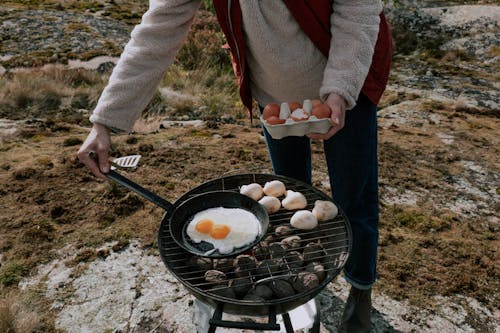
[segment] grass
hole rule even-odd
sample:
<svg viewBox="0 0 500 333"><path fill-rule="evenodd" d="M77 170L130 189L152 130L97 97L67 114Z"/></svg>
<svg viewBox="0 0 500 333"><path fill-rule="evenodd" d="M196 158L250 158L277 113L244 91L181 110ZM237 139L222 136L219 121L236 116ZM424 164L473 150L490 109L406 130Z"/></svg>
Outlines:
<svg viewBox="0 0 500 333"><path fill-rule="evenodd" d="M381 220L383 224L380 230L381 234L379 244L380 287L387 293L398 299L409 299L411 303L431 305L430 298L436 294L448 295L459 294L466 294L494 307L498 302L494 295L495 283L487 283L488 277L498 273L494 263L496 256L495 250L488 246L483 238L488 234L487 226L481 227L479 219L472 221L461 220L452 213L440 212L433 212L430 207L407 208L396 206L391 206L382 210ZM464 274L464 270L475 272L475 279L471 279L469 274ZM487 240L497 242L496 236Z"/></svg>
<svg viewBox="0 0 500 333"><path fill-rule="evenodd" d="M30 72L10 73L4 80L2 85L0 85L0 117L17 120L33 117L41 117L46 118L50 116L57 118L63 118L64 114L63 110L69 111L74 113L78 111L71 105L82 106L82 100L86 100L86 106L90 108L95 104L100 93L100 89L104 86L105 78L93 72L82 70L71 70L55 67L45 70ZM79 102L72 102L76 98Z"/></svg>
<svg viewBox="0 0 500 333"><path fill-rule="evenodd" d="M22 276L26 273L26 269L23 264L18 261L12 261L6 263L0 267L0 282L3 287L8 287L13 285L17 285L17 283L21 280Z"/></svg>
<svg viewBox="0 0 500 333"><path fill-rule="evenodd" d="M53 325L39 314L42 309L46 309L48 305L40 296L36 291L30 292L9 291L0 296L0 332L5 333L20 333L43 332L55 332Z"/></svg>
<svg viewBox="0 0 500 333"><path fill-rule="evenodd" d="M167 100L158 93L149 104L143 114L144 118L168 117L194 119L218 119L228 114L235 119L244 118L246 114L239 99L236 81L232 72L228 51L222 48L224 38L214 17L207 11L202 11L197 15L191 31L174 64L165 76L161 86L168 87L183 94L197 96L193 99ZM67 69L55 67L35 71L10 73L0 79L0 117L18 120L33 117L53 117L57 120L75 120L82 125L88 125L87 119L106 83L108 76L99 74L94 71L79 69ZM72 54L69 49L67 57L90 58L99 54L80 55ZM84 25L71 23L66 27L69 29L89 29ZM33 1L29 5L45 6L54 2ZM49 53L40 54L41 59L49 58ZM116 1L117 5L125 3ZM69 7L72 2L65 4Z"/></svg>
<svg viewBox="0 0 500 333"><path fill-rule="evenodd" d="M148 0L130 1L118 0L106 1L84 0L6 0L1 3L7 6L22 9L35 9L56 10L65 11L88 12L92 13L101 12L101 15L111 17L115 19L123 21L130 24L137 24L139 21L142 14L146 11L148 4Z"/></svg>
<svg viewBox="0 0 500 333"><path fill-rule="evenodd" d="M68 34L69 33L76 30L83 31L90 33L94 32L93 31L87 24L81 23L73 22L65 25L65 31L66 29Z"/></svg>
<svg viewBox="0 0 500 333"><path fill-rule="evenodd" d="M23 129L14 140L2 146L1 176L6 178L6 188L0 191L9 198L8 221L2 224L4 236L0 243L3 256L0 272L0 332L52 332L50 311L42 305L27 305L26 296L16 290L17 283L40 264L51 260L56 255L49 251L72 243L78 248L73 263L76 277L85 269L83 265L100 256L94 249L109 241L119 241L114 251L124 248L131 238L139 238L142 243L155 246L157 227L163 212L152 205L108 183L96 182L75 159L75 151L87 133L74 125L89 126L88 117L108 79L107 75L81 69L50 68L26 73L10 73L0 78L0 117L20 120L40 118L38 125ZM219 120L228 115L236 119L247 117L239 98L227 51L220 48L224 41L213 18L205 12L200 12L183 49L163 80L161 86L193 98L169 99L158 93L148 106L137 126L141 132L157 132L153 135L115 136L113 150L115 156L141 152L147 161L131 176L170 200L217 174L236 169L269 167L267 152L262 144L234 139L247 135L247 126L234 131L221 126L221 130L203 129L180 131L173 129L158 131L159 120L166 118ZM382 207L380 254L380 288L385 293L423 305L435 294L466 294L494 307L499 305L494 295L498 283L493 280L498 277L497 256L494 244L498 244L497 228L477 219L462 221L449 212L437 212L428 207ZM439 183L440 177L421 176L416 151L413 146L381 145L382 173L390 174L393 185L399 188L426 180ZM63 10L106 11L112 17L138 21L134 15L145 9L146 1L131 2L115 0L98 7L96 1L41 1L7 1L6 4ZM468 61L467 55L457 51L445 54L433 54L428 63L438 65L443 60L440 68L453 74L460 70L465 76L470 73L453 66L454 61ZM392 105L418 98L413 93L394 92L384 96L383 105ZM447 112L457 106L431 101L421 106L426 109ZM408 54L414 52L412 42L422 43L416 35L399 35ZM224 145L210 151L212 134L218 134L226 139ZM476 280L463 275L464 271L475 271ZM48 321L42 329L35 323ZM203 7L210 9L209 1L203 1ZM499 48L491 48L492 54L498 54ZM422 150L426 158L431 148ZM28 323L20 322L25 317ZM481 75L471 71L470 75Z"/></svg>
<svg viewBox="0 0 500 333"><path fill-rule="evenodd" d="M216 73L220 70L209 67L203 67L187 72L175 66L168 73L162 83L164 86L175 87L179 88L183 92L196 97L196 100L165 100L166 108L173 109L173 114L178 116L187 115L191 118L210 119L218 119L225 114L229 114L238 119L245 117L245 113L242 105L239 99L238 90L233 73Z"/></svg>

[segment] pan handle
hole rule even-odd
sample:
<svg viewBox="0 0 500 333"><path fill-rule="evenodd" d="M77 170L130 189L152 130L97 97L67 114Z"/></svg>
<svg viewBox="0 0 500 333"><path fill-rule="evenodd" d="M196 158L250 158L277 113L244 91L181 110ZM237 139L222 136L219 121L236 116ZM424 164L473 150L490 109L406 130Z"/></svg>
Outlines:
<svg viewBox="0 0 500 333"><path fill-rule="evenodd" d="M104 174L108 178L136 193L167 211L168 214L171 214L174 210L174 205L156 194L146 189L124 176L115 171L111 170L109 172Z"/></svg>

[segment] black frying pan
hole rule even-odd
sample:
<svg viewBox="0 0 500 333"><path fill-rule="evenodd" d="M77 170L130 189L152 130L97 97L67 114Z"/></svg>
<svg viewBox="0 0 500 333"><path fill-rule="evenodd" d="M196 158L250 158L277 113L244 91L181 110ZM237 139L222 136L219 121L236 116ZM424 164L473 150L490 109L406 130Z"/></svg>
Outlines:
<svg viewBox="0 0 500 333"><path fill-rule="evenodd" d="M173 238L178 245L189 252L198 255L213 258L221 258L235 255L243 252L251 248L257 244L266 233L269 223L269 217L265 208L256 201L246 196L234 191L214 191L196 195L183 202L177 207L171 203L120 174L112 170L106 174L106 177L131 190L164 209L166 213L159 231L160 233L168 222L169 229ZM260 223L260 232L254 241L242 247L236 248L230 253L222 254L217 251L213 251L212 245L205 242L196 243L191 240L186 232L187 226L195 214L204 210L215 207L234 208L239 208L244 209L254 214Z"/></svg>

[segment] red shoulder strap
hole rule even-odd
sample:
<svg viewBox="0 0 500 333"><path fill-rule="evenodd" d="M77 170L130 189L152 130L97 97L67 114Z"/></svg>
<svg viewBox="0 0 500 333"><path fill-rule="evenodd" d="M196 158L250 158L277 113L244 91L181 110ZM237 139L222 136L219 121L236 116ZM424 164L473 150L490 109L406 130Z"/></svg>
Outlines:
<svg viewBox="0 0 500 333"><path fill-rule="evenodd" d="M330 28L330 18L332 10L331 0L316 0L312 1L302 0L284 0L285 3L303 31L304 31L319 50L328 58L331 35Z"/></svg>
<svg viewBox="0 0 500 333"><path fill-rule="evenodd" d="M330 17L332 13L332 6L330 0L316 0L312 1L302 0L283 0L301 28L320 51L328 58L329 52L331 35L330 28ZM371 66L362 90L371 101L376 104L379 102L388 80L392 57L392 38L390 29L383 12L380 15L380 27Z"/></svg>

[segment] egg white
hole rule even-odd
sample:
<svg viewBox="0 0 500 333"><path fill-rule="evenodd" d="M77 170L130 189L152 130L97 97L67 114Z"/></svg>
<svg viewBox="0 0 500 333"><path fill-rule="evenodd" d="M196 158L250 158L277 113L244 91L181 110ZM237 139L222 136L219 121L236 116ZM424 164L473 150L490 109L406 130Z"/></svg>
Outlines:
<svg viewBox="0 0 500 333"><path fill-rule="evenodd" d="M261 229L260 223L256 216L250 212L246 210L238 208L233 208L215 207L199 212L195 215L188 225L186 231L191 240L197 243L204 241L213 245L215 250L222 254L227 254L233 252L235 248L241 247L253 242L260 233ZM195 227L198 222L204 219L209 219L213 221L214 225L219 224L223 224L229 226L231 230L225 239L215 239L211 237L209 233L206 234L198 232Z"/></svg>

